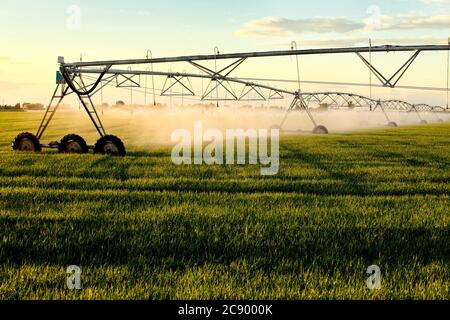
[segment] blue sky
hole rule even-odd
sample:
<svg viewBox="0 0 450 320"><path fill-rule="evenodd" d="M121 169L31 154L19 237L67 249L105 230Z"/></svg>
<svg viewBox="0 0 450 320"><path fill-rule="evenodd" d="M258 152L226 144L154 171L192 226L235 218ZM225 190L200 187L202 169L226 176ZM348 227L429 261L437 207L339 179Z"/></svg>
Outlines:
<svg viewBox="0 0 450 320"><path fill-rule="evenodd" d="M450 11L450 2L445 0L416 0L360 1L347 0L341 1L298 1L293 0L277 1L248 0L244 1L209 1L205 0L187 1L168 0L164 1L151 1L137 0L124 2L103 0L91 1L61 1L49 0L45 1L3 0L1 6L1 26L0 35L18 45L22 39L32 43L39 41L39 45L49 48L84 48L101 43L107 48L113 49L120 45L127 45L130 49L139 48L144 44L148 46L157 41L161 51L206 50L219 43L231 49L250 50L265 46L269 49L283 42L288 42L293 38L321 38L325 40L337 37L352 37L352 35L335 33L321 34L306 31L300 35L293 34L290 38L278 37L243 37L236 34L246 23L267 17L276 17L288 19L335 18L341 17L358 23L371 16L367 11L371 6L378 6L381 15L394 16L409 13L426 16L448 15ZM369 36L387 38L421 36L447 37L449 30L429 29L409 29L371 32L359 36L364 37ZM81 8L81 28L76 32L67 29L65 25L67 18L66 8L73 3Z"/></svg>
<svg viewBox="0 0 450 320"><path fill-rule="evenodd" d="M12 102L18 100L42 100L47 97L53 85L56 56L63 55L68 61L78 59L81 52L88 60L99 59L143 57L147 49L151 49L156 56L211 53L216 45L224 52L272 50L287 48L292 40L296 40L301 47L322 47L351 46L366 43L369 37L373 38L375 44L439 43L443 45L450 34L450 0L332 1L319 0L313 1L284 0L276 1L246 0L208 1L204 0L178 1L174 0L158 1L131 0L127 1L88 0L58 1L2 0L0 12L0 38L3 42L0 48L0 98ZM330 71L330 66L323 66L318 59L305 60L304 77L308 79L362 81L359 68L352 76L341 78L342 70ZM441 70L445 56L432 54L421 62L408 80L415 85L424 79L420 71ZM72 4L80 8L80 28L69 28L67 24L71 14L66 11ZM289 70L289 59L285 66L275 70L268 68L266 76L296 77L282 74L279 70ZM432 75L426 85L443 86L444 77ZM385 68L392 68L406 56L393 58L392 65L388 62ZM336 57L333 66L350 61L345 57ZM244 70L249 73L261 69L254 65Z"/></svg>

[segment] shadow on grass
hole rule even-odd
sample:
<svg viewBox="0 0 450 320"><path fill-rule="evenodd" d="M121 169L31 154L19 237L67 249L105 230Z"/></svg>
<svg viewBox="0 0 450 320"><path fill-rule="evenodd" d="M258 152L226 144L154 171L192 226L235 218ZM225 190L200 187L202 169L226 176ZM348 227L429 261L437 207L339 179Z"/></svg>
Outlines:
<svg viewBox="0 0 450 320"><path fill-rule="evenodd" d="M294 265L314 266L327 272L330 268L345 269L347 264L352 261L364 261L369 265L376 261L381 261L384 265L399 266L412 262L426 264L437 261L449 264L450 230L433 228L332 228L300 227L295 219L287 225L282 221L272 218L258 220L253 217L215 218L187 216L171 216L162 220L139 222L102 219L48 220L29 220L21 218L0 219L0 227L4 241L0 242L0 263L13 265L32 264L68 265L75 264L90 266L125 265L136 269L152 267L165 268L184 268L190 266L206 264L228 264L240 259L260 262L259 268L270 272L288 261Z"/></svg>

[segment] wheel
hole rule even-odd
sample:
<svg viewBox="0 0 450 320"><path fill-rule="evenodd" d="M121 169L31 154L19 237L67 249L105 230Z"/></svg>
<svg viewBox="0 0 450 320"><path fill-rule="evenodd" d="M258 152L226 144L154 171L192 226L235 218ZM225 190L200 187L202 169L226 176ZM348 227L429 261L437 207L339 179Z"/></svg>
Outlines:
<svg viewBox="0 0 450 320"><path fill-rule="evenodd" d="M83 154L88 153L89 150L86 142L81 136L74 134L69 134L64 137L59 144L58 149L60 153L79 154Z"/></svg>
<svg viewBox="0 0 450 320"><path fill-rule="evenodd" d="M398 127L397 123L392 121L391 120L388 124L388 127L393 128L394 128Z"/></svg>
<svg viewBox="0 0 450 320"><path fill-rule="evenodd" d="M327 128L325 126L319 125L313 129L313 133L316 134L327 134L329 133Z"/></svg>
<svg viewBox="0 0 450 320"><path fill-rule="evenodd" d="M30 152L41 152L42 149L38 138L34 135L30 133L26 132L18 135L14 140L12 144L13 151Z"/></svg>
<svg viewBox="0 0 450 320"><path fill-rule="evenodd" d="M94 149L94 153L99 154L104 154L114 156L124 156L126 155L126 151L123 142L117 137L112 135L108 135L99 139L95 145Z"/></svg>

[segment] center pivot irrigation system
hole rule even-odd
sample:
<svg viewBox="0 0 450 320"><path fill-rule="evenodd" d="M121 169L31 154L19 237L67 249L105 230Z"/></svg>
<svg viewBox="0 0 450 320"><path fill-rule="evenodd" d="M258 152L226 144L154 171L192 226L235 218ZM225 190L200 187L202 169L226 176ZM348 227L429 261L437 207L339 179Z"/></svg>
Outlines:
<svg viewBox="0 0 450 320"><path fill-rule="evenodd" d="M291 96L292 100L281 124L276 127L281 128L291 110L304 110L314 126L313 133L325 134L329 132L325 126L317 124L310 107L314 103L322 107L364 107L371 111L382 110L390 126L395 127L396 123L390 120L385 110L416 112L422 124L427 122L421 118L419 111L440 112L449 112L446 108L423 105L415 105L402 101L393 100L383 101L349 93L329 92L305 93L301 91L298 57L305 55L336 54L355 53L381 83L383 87L395 88L402 77L421 52L436 51L450 51L450 45L434 45L394 46L390 45L346 48L310 49L298 50L294 42L291 50L226 54L220 54L216 47L214 55L204 55L158 58L154 58L148 53L146 59L119 60L66 63L63 57L57 58L60 68L57 74L57 86L40 124L36 134L24 133L17 136L13 142L13 150L39 152L44 148L56 148L62 153L88 153L91 148L96 153L124 156L126 151L124 145L118 137L107 134L92 99L94 95L107 86L114 86L118 88L148 88L141 85L140 76L165 77L166 81L161 91L161 96L177 96L184 95L197 96L192 87L190 79L200 78L209 80L208 86L202 89L200 97L202 101L218 101L226 100L246 101L251 93L260 100L285 99ZM53 142L41 145L40 141L63 99L70 95L75 95L91 120L100 137L94 146L89 146L83 138L75 134L66 135L60 142ZM262 57L279 57L281 56L293 56L297 57L298 90L293 91L251 81L259 79L240 78L229 76L248 59ZM412 52L412 56L389 78L384 75L368 60L361 54L366 53L372 54L382 52ZM182 72L164 72L152 70L155 64L185 62L202 72L198 74ZM229 60L228 65L217 71L217 60ZM216 68L212 70L203 64L209 61L215 62ZM226 93L226 98L212 95L220 89ZM146 66L145 70L130 70L132 66ZM180 87L184 93L172 92L175 86ZM153 79L153 97L156 97ZM120 69L120 66L128 66L127 69ZM242 90L236 90L237 85ZM91 82L86 84L85 79Z"/></svg>

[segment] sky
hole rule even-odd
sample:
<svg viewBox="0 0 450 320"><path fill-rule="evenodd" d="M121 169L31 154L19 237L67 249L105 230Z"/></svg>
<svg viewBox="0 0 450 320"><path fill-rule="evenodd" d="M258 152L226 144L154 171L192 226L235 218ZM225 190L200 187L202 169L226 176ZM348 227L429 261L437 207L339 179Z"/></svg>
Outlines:
<svg viewBox="0 0 450 320"><path fill-rule="evenodd" d="M374 45L389 44L446 44L450 33L450 0L410 0L334 1L264 0L228 1L194 0L189 1L173 0L158 1L130 0L126 1L48 0L39 1L23 0L0 0L0 103L47 102L54 88L58 56L64 56L66 61L78 61L82 53L83 61L114 59L143 58L150 48L154 57L200 54L212 54L216 45L222 53L289 49L291 41L296 41L299 48L334 47L366 45L371 37ZM369 72L355 55L300 57L302 80L369 82ZM447 53L422 53L399 84L442 87L446 86ZM236 70L235 76L296 79L295 58L284 57L269 59L254 59ZM379 89L376 94L385 97L403 97L408 100L433 104L445 104L445 93ZM372 61L384 72L391 74L409 57L407 52L375 55ZM309 85L303 90L326 91L333 89L367 94L367 88L326 87ZM155 66L155 68L170 68L175 71L191 70L188 65ZM111 100L118 98L118 93L111 93Z"/></svg>

